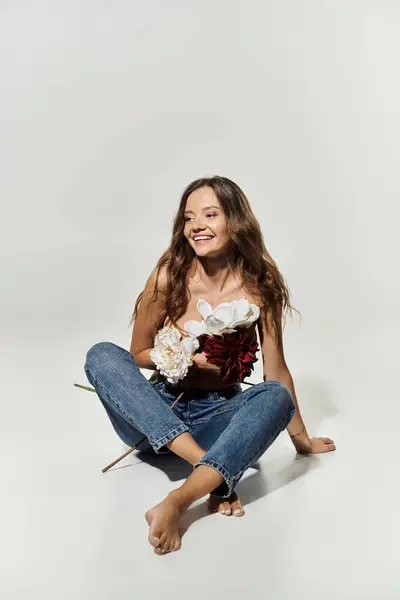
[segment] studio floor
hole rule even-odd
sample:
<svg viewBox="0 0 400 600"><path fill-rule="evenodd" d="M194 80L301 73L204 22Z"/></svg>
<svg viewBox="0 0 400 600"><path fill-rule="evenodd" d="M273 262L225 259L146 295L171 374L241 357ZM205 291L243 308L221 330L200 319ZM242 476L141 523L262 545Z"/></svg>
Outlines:
<svg viewBox="0 0 400 600"><path fill-rule="evenodd" d="M1 276L0 481L0 600L400 600L400 483L399 322L400 122L400 3L395 1L183 1L37 0L33 2L0 2L0 119ZM83 369L87 350L97 342L110 341L129 349L132 330L127 326L144 284L160 258L177 252L172 281L178 291L188 263L180 221L186 186L195 179L216 175L231 179L245 195L218 183L227 223L204 210L205 223L188 220L188 228L216 223L218 249L224 249L227 233L243 255L237 265L251 266L250 281L265 280L272 263L262 263L257 220L267 250L287 284L296 311L284 334L286 359L309 436L333 438L336 452L299 456L285 430L236 487L246 510L243 519L207 513L206 498L194 503L180 524L184 532L180 551L159 557L149 543L144 513L182 483L191 469L176 457L149 458L134 452L104 475L102 469L127 449L115 433L97 394L74 386L90 386ZM213 250L204 265L215 281L199 278L199 289L229 292L229 273ZM262 365L258 363L250 381L262 382ZM223 265L221 279L214 266ZM276 281L269 291L277 297Z"/></svg>
<svg viewBox="0 0 400 600"><path fill-rule="evenodd" d="M96 394L73 386L74 382L89 386L83 370L85 345L67 340L53 352L56 342L21 351L18 371L11 355L19 350L10 343L3 397L8 397L0 427L3 451L2 599L11 600L23 598L91 600L110 600L123 597L146 598L201 598L222 594L228 598L272 598L276 600L299 598L395 600L400 597L398 534L399 530L398 491L398 421L390 416L397 410L393 362L386 362L384 377L372 379L367 351L362 355L362 338L357 339L358 354L350 342L341 356L332 345L332 361L328 367L313 356L318 378L294 377L297 395L310 435L332 437L338 449L326 455L298 456L285 430L252 469L248 470L237 488L247 511L243 519L208 513L204 499L195 503L181 522L184 532L181 551L158 557L147 542L148 529L143 513L181 483L188 473L185 463L175 457L142 458L136 451L104 475L102 469L127 448L116 436ZM350 370L346 365L351 356L358 355ZM332 375L332 364L342 375Z"/></svg>

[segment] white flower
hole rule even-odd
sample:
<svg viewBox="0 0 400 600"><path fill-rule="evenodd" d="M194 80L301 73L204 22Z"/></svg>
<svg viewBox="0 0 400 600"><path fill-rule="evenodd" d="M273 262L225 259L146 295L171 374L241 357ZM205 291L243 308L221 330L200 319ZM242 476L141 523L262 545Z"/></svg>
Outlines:
<svg viewBox="0 0 400 600"><path fill-rule="evenodd" d="M175 384L186 376L188 369L193 363L192 359L193 353L199 348L199 342L196 337L191 336L181 339L181 333L177 328L168 326L163 328L156 334L154 346L150 352L150 356L153 361L162 375L164 375L171 384Z"/></svg>
<svg viewBox="0 0 400 600"><path fill-rule="evenodd" d="M260 307L250 303L244 296L238 300L234 300L230 302L224 302L220 304L214 309L205 299L198 299L197 307L203 319L202 321L189 320L184 325L184 330L190 334L195 336L199 336L203 334L214 335L221 335L224 333L231 333L235 332L237 327L249 328L252 323L258 319L260 312Z"/></svg>

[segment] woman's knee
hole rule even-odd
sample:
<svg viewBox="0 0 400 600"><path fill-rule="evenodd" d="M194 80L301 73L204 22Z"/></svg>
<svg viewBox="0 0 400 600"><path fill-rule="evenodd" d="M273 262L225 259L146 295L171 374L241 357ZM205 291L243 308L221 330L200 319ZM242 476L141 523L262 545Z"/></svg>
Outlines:
<svg viewBox="0 0 400 600"><path fill-rule="evenodd" d="M281 382L279 382L280 386L280 394L279 396L283 405L283 409L286 410L287 414L293 416L296 409L296 405L295 404L291 393L287 386Z"/></svg>
<svg viewBox="0 0 400 600"><path fill-rule="evenodd" d="M105 341L103 342L99 342L95 344L87 351L86 355L86 359L84 367L86 372L89 368L93 368L96 364L103 363L110 360L118 351L119 347L115 344L111 342Z"/></svg>
<svg viewBox="0 0 400 600"><path fill-rule="evenodd" d="M292 395L290 391L285 384L279 381L266 381L260 385L265 385L266 388L270 393L273 389L273 401L275 406L278 405L281 412L293 415L296 409L296 407Z"/></svg>

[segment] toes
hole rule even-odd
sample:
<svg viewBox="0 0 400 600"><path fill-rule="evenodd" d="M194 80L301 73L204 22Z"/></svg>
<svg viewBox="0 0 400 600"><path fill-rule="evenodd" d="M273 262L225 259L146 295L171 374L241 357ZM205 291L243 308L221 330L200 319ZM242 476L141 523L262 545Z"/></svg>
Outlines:
<svg viewBox="0 0 400 600"><path fill-rule="evenodd" d="M165 554L179 550L181 543L180 545L180 540L172 540L171 541L167 541L162 545L161 545L153 550L158 554Z"/></svg>
<svg viewBox="0 0 400 600"><path fill-rule="evenodd" d="M163 532L160 537L160 544L163 548L167 546L169 542L168 540L168 536L166 532Z"/></svg>
<svg viewBox="0 0 400 600"><path fill-rule="evenodd" d="M181 545L180 538L176 539L175 537L169 538L165 532L160 537L158 545L155 548L155 552L158 554L166 554L175 551L179 549ZM154 538L157 539L159 538Z"/></svg>
<svg viewBox="0 0 400 600"><path fill-rule="evenodd" d="M148 539L149 543L156 548L158 548L160 545L160 540L158 537L154 536L151 534L149 534Z"/></svg>
<svg viewBox="0 0 400 600"><path fill-rule="evenodd" d="M244 510L242 505L241 504L240 500L237 500L231 504L231 507L233 516L238 517L243 516L244 514Z"/></svg>
<svg viewBox="0 0 400 600"><path fill-rule="evenodd" d="M160 546L162 550L162 553L165 553L169 551L169 545L170 541L166 533L165 532L161 534L160 539Z"/></svg>
<svg viewBox="0 0 400 600"><path fill-rule="evenodd" d="M179 548L175 547L177 546L177 542L174 538L173 541L172 539L170 543L169 550L170 552L174 552L174 551Z"/></svg>
<svg viewBox="0 0 400 600"><path fill-rule="evenodd" d="M179 534L175 537L174 542L174 550L179 550L181 547L181 538Z"/></svg>
<svg viewBox="0 0 400 600"><path fill-rule="evenodd" d="M239 517L244 515L244 509L239 499L238 499L233 502L224 502L219 505L218 512L226 516L234 516Z"/></svg>
<svg viewBox="0 0 400 600"><path fill-rule="evenodd" d="M219 512L224 515L229 516L232 514L231 506L228 502L224 502L220 504L219 508Z"/></svg>
<svg viewBox="0 0 400 600"><path fill-rule="evenodd" d="M164 533L159 537L155 536L151 534L149 534L148 539L150 543L154 548L154 551L158 554L164 554L169 551L169 542L165 533Z"/></svg>

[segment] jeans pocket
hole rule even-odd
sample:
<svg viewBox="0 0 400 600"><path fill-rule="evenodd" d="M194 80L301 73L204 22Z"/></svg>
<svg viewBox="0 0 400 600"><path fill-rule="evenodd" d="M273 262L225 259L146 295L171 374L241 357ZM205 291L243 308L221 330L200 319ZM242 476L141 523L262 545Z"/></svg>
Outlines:
<svg viewBox="0 0 400 600"><path fill-rule="evenodd" d="M153 385L156 390L162 397L170 406L174 403L179 393L178 390L174 391L174 389L167 385L166 381L161 381Z"/></svg>
<svg viewBox="0 0 400 600"><path fill-rule="evenodd" d="M164 381L160 381L158 382L152 383L153 387L158 391L163 392L165 392L165 383Z"/></svg>
<svg viewBox="0 0 400 600"><path fill-rule="evenodd" d="M227 388L223 388L219 391L216 394L217 400L222 401L228 401L231 399L235 396L242 392L242 389L240 384L234 384L234 385Z"/></svg>

